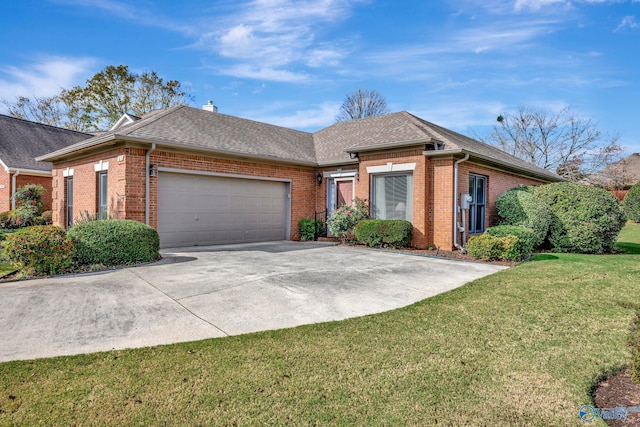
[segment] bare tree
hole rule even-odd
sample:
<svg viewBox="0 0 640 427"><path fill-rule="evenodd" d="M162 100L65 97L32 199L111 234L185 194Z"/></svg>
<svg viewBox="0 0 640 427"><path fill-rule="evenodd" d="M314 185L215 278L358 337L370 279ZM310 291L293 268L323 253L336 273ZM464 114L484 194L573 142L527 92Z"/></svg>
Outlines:
<svg viewBox="0 0 640 427"><path fill-rule="evenodd" d="M109 129L125 112L140 116L154 109L168 108L175 105L186 103L192 99L190 94L175 80L165 81L153 71L140 74L130 72L127 65L106 67L88 80L84 86L76 86L70 89L61 89L59 94L49 97L18 97L15 102L2 101L7 106L9 115L42 123L78 131L91 131Z"/></svg>
<svg viewBox="0 0 640 427"><path fill-rule="evenodd" d="M336 122L346 121L375 116L383 115L389 113L385 99L378 91L360 88L354 92L348 94L345 100L340 108L339 113L335 118Z"/></svg>
<svg viewBox="0 0 640 427"><path fill-rule="evenodd" d="M579 115L566 108L556 113L520 106L515 113L505 113L497 117L497 121L485 141L513 155L545 169L555 172L572 181L578 181L619 159L622 153L622 149L618 142L619 136L603 135L593 120Z"/></svg>

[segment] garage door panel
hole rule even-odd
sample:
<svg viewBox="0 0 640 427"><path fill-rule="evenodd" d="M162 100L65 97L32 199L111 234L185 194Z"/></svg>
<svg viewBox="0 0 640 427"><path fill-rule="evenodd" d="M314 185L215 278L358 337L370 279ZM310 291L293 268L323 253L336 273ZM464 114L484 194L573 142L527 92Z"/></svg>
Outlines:
<svg viewBox="0 0 640 427"><path fill-rule="evenodd" d="M287 233L289 218L288 184L284 182L192 175L160 172L158 183L158 227L162 247L240 243L288 239Z"/></svg>

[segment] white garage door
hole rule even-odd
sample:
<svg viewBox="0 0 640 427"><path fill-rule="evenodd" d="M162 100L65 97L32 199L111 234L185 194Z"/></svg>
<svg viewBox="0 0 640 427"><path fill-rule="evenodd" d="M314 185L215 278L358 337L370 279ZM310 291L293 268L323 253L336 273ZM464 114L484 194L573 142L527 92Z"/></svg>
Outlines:
<svg viewBox="0 0 640 427"><path fill-rule="evenodd" d="M158 175L158 230L162 247L197 246L282 240L288 239L289 209L288 195L289 184L285 182L219 177L162 172Z"/></svg>

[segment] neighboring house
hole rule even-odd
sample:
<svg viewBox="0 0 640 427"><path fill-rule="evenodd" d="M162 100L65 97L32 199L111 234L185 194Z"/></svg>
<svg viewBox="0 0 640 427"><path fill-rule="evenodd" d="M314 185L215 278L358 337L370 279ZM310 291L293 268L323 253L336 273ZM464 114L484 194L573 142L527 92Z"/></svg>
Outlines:
<svg viewBox="0 0 640 427"><path fill-rule="evenodd" d="M68 225L82 212L96 213L100 218L113 217L142 221L158 229L163 247L298 239L298 222L303 218L313 218L316 212L332 211L356 197L370 200L372 217L406 219L414 224L412 245L419 248L434 247L449 249L463 243L469 234L482 233L495 219L495 200L500 193L519 185L533 185L563 180L559 176L529 164L493 147L430 123L406 112L337 123L316 133L308 133L217 113L210 105L201 110L183 106L149 113L142 118L127 117L108 132L38 158L53 163L53 219L55 224Z"/></svg>
<svg viewBox="0 0 640 427"><path fill-rule="evenodd" d="M0 213L10 210L15 206L12 197L16 189L28 184L41 184L47 191L43 198L45 209L50 211L52 203L52 186L51 173L52 167L50 163L37 162L34 158L68 146L91 137L91 134L76 132L3 115L0 116Z"/></svg>
<svg viewBox="0 0 640 427"><path fill-rule="evenodd" d="M585 178L582 182L586 184L595 185L610 190L618 199L623 200L625 194L631 187L640 181L640 153L634 153L617 162L613 163L596 173Z"/></svg>

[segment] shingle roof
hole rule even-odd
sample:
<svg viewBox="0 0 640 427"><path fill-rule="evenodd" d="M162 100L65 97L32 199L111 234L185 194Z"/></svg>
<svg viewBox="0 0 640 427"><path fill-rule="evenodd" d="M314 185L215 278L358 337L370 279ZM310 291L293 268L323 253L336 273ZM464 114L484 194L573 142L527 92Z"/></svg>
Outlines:
<svg viewBox="0 0 640 427"><path fill-rule="evenodd" d="M612 189L624 189L629 188L640 181L640 153L634 153L617 162L609 165L602 170L584 179L583 183L596 185Z"/></svg>
<svg viewBox="0 0 640 427"><path fill-rule="evenodd" d="M93 135L68 130L16 118L0 114L0 160L8 167L12 169L24 169L42 171L51 171L51 164L35 161L36 157L61 149L88 138Z"/></svg>
<svg viewBox="0 0 640 427"><path fill-rule="evenodd" d="M346 151L356 152L360 149L375 149L377 145L387 148L393 144L402 145L425 143L435 141L445 150L462 150L470 154L505 165L552 180L562 180L558 175L524 161L492 146L426 121L405 111L350 121L337 123L314 134L318 161L328 163L343 159L348 158Z"/></svg>
<svg viewBox="0 0 640 427"><path fill-rule="evenodd" d="M75 145L43 157L53 159L114 139L135 139L182 148L285 161L301 164L319 165L351 161L348 153L358 147L373 149L377 147L393 148L393 146L426 144L435 140L446 150L459 150L510 169L552 180L562 180L557 175L528 163L491 146L423 120L405 111L335 124L313 134L185 106L179 106L166 110L149 113L138 120Z"/></svg>
<svg viewBox="0 0 640 427"><path fill-rule="evenodd" d="M303 163L315 163L312 134L304 132L227 115L215 113L186 106L176 106L164 111L155 111L146 115L142 119L73 146L69 150L86 146L109 139L125 138L151 140L160 144L177 145L189 149L200 150Z"/></svg>

